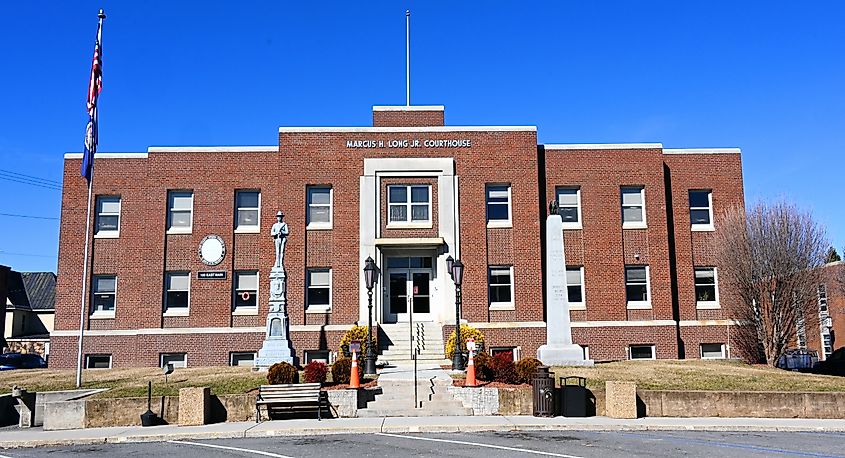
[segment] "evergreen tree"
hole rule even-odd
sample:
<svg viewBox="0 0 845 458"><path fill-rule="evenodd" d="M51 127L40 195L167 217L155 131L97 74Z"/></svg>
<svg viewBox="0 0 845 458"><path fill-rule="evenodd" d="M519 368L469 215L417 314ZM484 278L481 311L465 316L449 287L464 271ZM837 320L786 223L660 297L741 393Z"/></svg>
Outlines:
<svg viewBox="0 0 845 458"><path fill-rule="evenodd" d="M826 256L826 263L829 263L841 261L841 257L840 256L835 248L831 246L828 251L828 252Z"/></svg>

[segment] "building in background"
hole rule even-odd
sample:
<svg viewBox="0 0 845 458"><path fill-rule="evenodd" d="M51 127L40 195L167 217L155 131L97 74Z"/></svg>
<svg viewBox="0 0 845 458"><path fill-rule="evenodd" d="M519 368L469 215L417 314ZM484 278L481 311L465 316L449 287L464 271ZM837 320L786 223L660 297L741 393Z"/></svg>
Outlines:
<svg viewBox="0 0 845 458"><path fill-rule="evenodd" d="M558 200L564 224L564 240L574 339L595 360L674 358L721 358L730 357L730 290L719 282L719 264L711 244L723 209L744 204L741 162L739 149L668 149L659 144L538 144L535 126L446 126L443 106L375 106L372 127L281 127L278 145L235 147L150 147L146 153L99 153L96 162L91 271L84 351L88 367L249 364L263 341L269 289L268 275L274 256L269 230L277 210L283 210L290 229L286 259L291 336L300 360L325 359L353 323L367 323L367 295L362 268L371 255L382 271L374 296L374 320L380 328L381 342L408 349L411 329L444 339L455 324L455 287L445 268L449 255L465 264L461 318L485 333L487 349L533 356L546 339L544 296L544 224L549 200ZM52 367L74 367L76 360L87 189L79 173L81 154L65 155L55 332L51 335Z"/></svg>
<svg viewBox="0 0 845 458"><path fill-rule="evenodd" d="M819 360L824 360L831 355L833 351L842 346L842 339L845 334L845 262L839 261L826 264L823 268L825 281L817 287L819 322L818 329L804 329L805 336L803 343L801 337L801 331L799 328L797 343L798 347L817 351Z"/></svg>
<svg viewBox="0 0 845 458"><path fill-rule="evenodd" d="M4 347L8 352L36 353L47 359L50 353L49 346L50 333L53 329L55 310L56 274L49 272L18 272L7 269L4 283L6 292L4 296L5 309L4 320Z"/></svg>

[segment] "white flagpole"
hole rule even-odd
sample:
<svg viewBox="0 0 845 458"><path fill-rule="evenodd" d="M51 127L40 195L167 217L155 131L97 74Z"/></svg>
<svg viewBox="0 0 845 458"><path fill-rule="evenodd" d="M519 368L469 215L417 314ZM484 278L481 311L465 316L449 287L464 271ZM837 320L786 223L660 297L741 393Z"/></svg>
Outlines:
<svg viewBox="0 0 845 458"><path fill-rule="evenodd" d="M88 182L88 194L86 220L85 239L81 295L80 318L77 361L76 384L77 389L81 387L82 379L84 328L86 311L88 278L88 260L90 237L91 207L92 207L94 170L94 159L96 152L98 141L98 104L95 102L93 115L94 137L93 148L91 158L91 165L90 176ZM106 16L101 8L98 15L99 20L97 41L96 45L98 54L102 52L101 40L101 36L103 20ZM98 57L102 59L101 53ZM99 97L96 95L95 100Z"/></svg>
<svg viewBox="0 0 845 458"><path fill-rule="evenodd" d="M410 106L410 10L406 10L406 106Z"/></svg>

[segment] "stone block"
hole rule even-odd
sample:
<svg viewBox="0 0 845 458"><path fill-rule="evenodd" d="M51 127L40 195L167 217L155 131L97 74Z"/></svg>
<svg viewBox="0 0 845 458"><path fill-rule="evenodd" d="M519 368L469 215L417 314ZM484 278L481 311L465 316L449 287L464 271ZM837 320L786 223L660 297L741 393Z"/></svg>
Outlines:
<svg viewBox="0 0 845 458"><path fill-rule="evenodd" d="M607 381L606 386L605 413L607 417L622 419L637 419L637 401L636 382L612 381Z"/></svg>
<svg viewBox="0 0 845 458"><path fill-rule="evenodd" d="M203 425L208 422L210 415L210 387L192 387L190 388L181 388L179 392L179 403L178 424L181 426L194 426Z"/></svg>
<svg viewBox="0 0 845 458"><path fill-rule="evenodd" d="M44 416L43 429L46 431L76 429L86 428L86 400L81 400L59 401L44 403Z"/></svg>

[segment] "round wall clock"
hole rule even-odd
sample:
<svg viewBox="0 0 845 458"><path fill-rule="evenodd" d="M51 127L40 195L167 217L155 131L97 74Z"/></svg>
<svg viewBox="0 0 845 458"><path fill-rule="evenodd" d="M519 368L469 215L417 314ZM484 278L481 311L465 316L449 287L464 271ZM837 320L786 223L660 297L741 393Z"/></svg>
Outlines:
<svg viewBox="0 0 845 458"><path fill-rule="evenodd" d="M207 265L212 266L219 264L225 258L225 245L223 240L217 235L207 235L200 243L198 253L203 263Z"/></svg>

